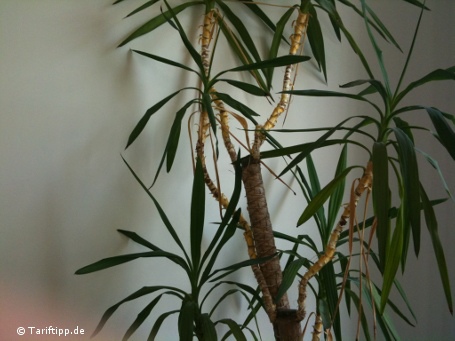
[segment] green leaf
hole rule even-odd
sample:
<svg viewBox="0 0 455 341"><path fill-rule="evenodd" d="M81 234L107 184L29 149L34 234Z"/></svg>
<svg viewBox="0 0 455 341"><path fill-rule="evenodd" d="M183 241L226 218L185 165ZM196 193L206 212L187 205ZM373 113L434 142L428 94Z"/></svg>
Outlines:
<svg viewBox="0 0 455 341"><path fill-rule="evenodd" d="M302 258L303 259L298 259L290 263L286 268L285 273L284 271L282 282L279 288L275 298L274 300L276 304L277 303L293 284L296 276L297 276L298 272L302 266L304 266L307 262L307 260Z"/></svg>
<svg viewBox="0 0 455 341"><path fill-rule="evenodd" d="M76 271L75 274L79 275L82 274L86 274L102 270L122 264L139 258L146 258L163 257L169 259L183 268L188 272L188 267L183 258L175 254L169 252L163 251L150 251L148 252L144 252L117 256L106 258L86 266Z"/></svg>
<svg viewBox="0 0 455 341"><path fill-rule="evenodd" d="M446 192L453 201L455 202L455 198L453 194L452 194L448 185L445 179L441 169L439 166L439 163L428 154L419 149L415 149L424 156L430 164L438 173L440 177L442 183Z"/></svg>
<svg viewBox="0 0 455 341"><path fill-rule="evenodd" d="M134 333L150 314L153 309L159 301L163 295L159 295L146 306L137 316L137 317L133 323L128 329L125 334L122 340L124 341L128 340L130 336Z"/></svg>
<svg viewBox="0 0 455 341"><path fill-rule="evenodd" d="M165 289L171 290L179 294L184 294L184 292L178 288L166 286L150 286L148 287L143 287L111 307L106 310L92 335L92 337L96 336L102 329L107 321L113 314L122 304L133 300L138 298L155 292L161 290L167 290Z"/></svg>
<svg viewBox="0 0 455 341"><path fill-rule="evenodd" d="M401 260L402 254L403 245L404 231L403 221L405 220L404 215L405 207L404 201L399 209L399 214L397 218L396 224L390 244L388 246L386 253L386 261L384 265L384 273L383 278L381 298L380 309L380 314L383 314L389 295L392 286L394 282L397 271Z"/></svg>
<svg viewBox="0 0 455 341"><path fill-rule="evenodd" d="M237 341L247 341L247 339L244 334L241 328L240 327L234 320L230 319L222 319L216 322L221 323L227 325L232 333L232 334Z"/></svg>
<svg viewBox="0 0 455 341"><path fill-rule="evenodd" d="M151 243L138 235L134 232L129 231L125 230L118 229L117 231L129 238L135 242L148 248L154 251L161 251L162 249Z"/></svg>
<svg viewBox="0 0 455 341"><path fill-rule="evenodd" d="M166 64L180 68L181 68L188 71L193 72L199 75L199 73L191 68L187 66L169 59L164 58L156 55L133 49L131 51L144 56L160 62Z"/></svg>
<svg viewBox="0 0 455 341"><path fill-rule="evenodd" d="M345 182L343 179L330 197L329 202L328 212L327 219L327 228L331 230L334 228L336 220L338 216L338 213L342 204L344 194L345 186ZM340 155L335 173L335 177L341 173L346 168L347 162L347 147L348 146L344 145ZM327 236L331 232L327 231Z"/></svg>
<svg viewBox="0 0 455 341"><path fill-rule="evenodd" d="M389 178L388 173L388 158L386 145L381 142L375 142L373 146L373 156L372 160L373 164L373 192L372 190L374 210L377 221L376 235L378 242L378 251L379 255L381 272L383 272L386 259L386 252L390 231L390 223L389 212L391 204L390 201Z"/></svg>
<svg viewBox="0 0 455 341"><path fill-rule="evenodd" d="M284 169L278 176L281 176L297 165L299 163L305 158L314 150L326 145L328 143L327 138L331 136L334 132L338 131L343 124L352 118L352 117L344 120L334 127L329 130L315 141L316 142L311 143L303 148L298 156L293 159Z"/></svg>
<svg viewBox="0 0 455 341"><path fill-rule="evenodd" d="M363 307L360 309L361 315L361 323L363 331L365 336L365 340L371 341L371 337L369 331L368 322L365 315L365 310ZM347 297L351 298L353 302L358 311L360 306L361 308L361 301L355 292L349 289L350 288L345 288L346 296Z"/></svg>
<svg viewBox="0 0 455 341"><path fill-rule="evenodd" d="M386 89L380 81L372 79L369 79L365 80L358 80L354 81L341 85L340 84L340 88L349 88L357 86L366 84L370 84L373 88L374 87L377 92L381 97L385 105L387 105L389 96ZM360 95L356 95L361 97L363 97Z"/></svg>
<svg viewBox="0 0 455 341"><path fill-rule="evenodd" d="M264 60L260 62L250 64L237 67L221 72L220 74L228 72L232 72L247 71L262 69L273 68L296 64L307 61L312 58L307 56L289 55L278 57L271 59Z"/></svg>
<svg viewBox="0 0 455 341"><path fill-rule="evenodd" d="M211 277L220 272L224 272L225 273L215 278L210 280L210 282L214 282L218 281L222 278L244 267L260 264L261 264L273 258L279 256L276 254L274 254L269 256L260 258L250 259L233 264L227 267L215 270L210 276Z"/></svg>
<svg viewBox="0 0 455 341"><path fill-rule="evenodd" d="M291 15L296 9L292 7L286 11L277 23L275 32L272 41L268 56L268 59L274 59L277 57L280 45L282 41L282 37L283 35L284 29L287 25L289 19ZM270 89L272 85L273 75L275 68L271 68L267 69L266 76L268 87Z"/></svg>
<svg viewBox="0 0 455 341"><path fill-rule="evenodd" d="M312 201L316 195L320 192L320 183L318 173L314 164L311 154L306 157L306 163L308 175L309 180L311 188L310 197ZM318 228L322 243L324 244L327 239L327 235L326 231L328 230L326 222L324 207L322 206L316 211L315 218L314 216Z"/></svg>
<svg viewBox="0 0 455 341"><path fill-rule="evenodd" d="M324 42L324 38L320 24L318 19L317 12L312 4L310 6L310 14L308 26L307 31L308 40L310 44L313 55L319 66L322 70L324 75L324 78L327 82L327 71L325 53Z"/></svg>
<svg viewBox="0 0 455 341"><path fill-rule="evenodd" d="M256 86L251 84L239 81L227 79L218 79L218 81L222 81L227 83L237 88L255 96L268 96L271 95L259 87Z"/></svg>
<svg viewBox="0 0 455 341"><path fill-rule="evenodd" d="M231 222L230 222L225 231L218 244L212 243L211 244L204 256L208 257L212 249L216 244L216 247L205 268L202 276L201 277L201 283L203 283L211 277L211 272L214 265L222 248L226 246L227 242L233 237L237 229L238 221L240 217L240 209L235 212ZM223 221L222 226L225 224L226 215L224 219L223 217ZM219 230L222 231L221 226Z"/></svg>
<svg viewBox="0 0 455 341"><path fill-rule="evenodd" d="M202 95L202 104L203 108L207 113L211 127L215 137L216 137L217 126L215 114L212 107L211 102L211 97L209 93L204 92Z"/></svg>
<svg viewBox="0 0 455 341"><path fill-rule="evenodd" d="M245 26L242 21L224 2L219 0L215 0L216 2L222 10L226 18L231 22L233 27L235 27L246 47L249 51L253 57L256 62L259 62L261 59L256 47L256 45L250 35L248 30Z"/></svg>
<svg viewBox="0 0 455 341"><path fill-rule="evenodd" d="M159 1L161 0L150 0L152 1L147 1L147 2L136 9L128 14L126 17L129 17L149 7ZM119 2L118 0L116 3ZM119 0L121 1L123 0Z"/></svg>
<svg viewBox="0 0 455 341"><path fill-rule="evenodd" d="M445 69L437 69L429 73L423 77L415 81L410 83L407 87L396 96L395 103L397 103L411 91L427 83L435 81L455 80L455 66Z"/></svg>
<svg viewBox="0 0 455 341"><path fill-rule="evenodd" d="M153 187L157 180L165 160L166 158L166 168L167 172L170 172L175 158L178 146L180 136L181 128L181 123L186 112L186 110L196 101L191 100L182 107L177 113L170 131L167 143L158 167L153 181L151 187Z"/></svg>
<svg viewBox="0 0 455 341"><path fill-rule="evenodd" d="M186 259L190 264L189 258L175 230L171 224L165 213L157 201L148 189L130 166L122 156L122 159L127 166L130 171L138 182L154 203L159 213L160 217L166 228L176 243L180 248L184 254Z"/></svg>
<svg viewBox="0 0 455 341"><path fill-rule="evenodd" d="M397 141L397 145L398 157L400 164L401 173L404 185L404 194L401 202L406 202L405 209L405 221L409 220L412 230L415 254L418 255L420 247L420 194L419 189L420 185L418 167L413 143L407 135L399 128L392 128L395 134ZM407 226L407 222L404 227L404 232L406 235Z"/></svg>
<svg viewBox="0 0 455 341"><path fill-rule="evenodd" d="M129 136L127 144L125 148L126 149L133 143L143 130L147 124L151 116L164 106L167 102L177 95L181 90L178 90L157 103L149 109L148 109L144 115L137 124Z"/></svg>
<svg viewBox="0 0 455 341"><path fill-rule="evenodd" d="M311 218L315 213L325 202L352 169L360 167L358 166L351 166L344 170L324 187L313 199L308 205L300 217L298 221L297 226L301 225Z"/></svg>
<svg viewBox="0 0 455 341"><path fill-rule="evenodd" d="M205 186L203 169L201 160L197 158L193 184L191 206L190 240L191 242L191 253L193 268L198 270L201 255L202 239L204 227L205 209Z"/></svg>
<svg viewBox="0 0 455 341"><path fill-rule="evenodd" d="M239 59L243 65L249 65L253 63L253 61L250 56L246 49L241 42L234 34L231 29L227 26L224 20L218 20L218 23L229 45L235 54ZM261 73L256 69L254 69L250 72L254 78L259 86L265 91L269 92L271 90L267 86L265 82ZM212 79L217 79L219 76L228 71L225 71L220 73Z"/></svg>
<svg viewBox="0 0 455 341"><path fill-rule="evenodd" d="M144 35L154 30L163 24L167 22L170 13L171 12L167 11L155 17L144 24L137 29L124 40L122 41L118 47L120 47L135 39ZM180 5L176 6L173 10L174 14L176 14L191 6L202 4L205 2L203 1L187 1Z"/></svg>
<svg viewBox="0 0 455 341"><path fill-rule="evenodd" d="M178 323L179 341L192 341L193 339L194 322L196 318L196 313L197 307L194 301L190 300L183 300L182 305L178 319Z"/></svg>
<svg viewBox="0 0 455 341"><path fill-rule="evenodd" d="M208 314L204 313L200 315L199 322L200 322L203 339L204 340L211 340L216 341L218 340L216 331L215 326L215 325L211 320Z"/></svg>
<svg viewBox="0 0 455 341"><path fill-rule="evenodd" d="M383 54L376 41L370 27L370 24L367 17L366 10L367 6L365 0L361 0L363 17L370 41L371 42L377 57L378 63L381 71L386 92L390 96L383 97L384 99L392 97L391 96L390 83L385 65L383 59Z"/></svg>
<svg viewBox="0 0 455 341"><path fill-rule="evenodd" d="M188 38L185 32L185 31L178 20L176 14L178 13L173 9L171 8L166 0L164 0L164 4L165 3L169 13L171 14L172 18L175 22L177 31L178 31L183 43L185 46L188 52L196 64L199 68L201 76L205 77L204 67L202 62L202 58L200 54L194 47ZM171 23L170 19L166 19L170 22Z"/></svg>
<svg viewBox="0 0 455 341"><path fill-rule="evenodd" d="M441 112L438 109L430 107L425 107L426 110L430 117L435 128L439 138L442 144L447 150L453 159L455 160L455 132L451 128Z"/></svg>
<svg viewBox="0 0 455 341"><path fill-rule="evenodd" d="M148 338L147 341L154 341L157 334L158 333L161 326L165 319L171 315L175 314L180 312L180 310L174 310L164 313L158 317L153 326L150 333Z"/></svg>
<svg viewBox="0 0 455 341"><path fill-rule="evenodd" d="M427 227L430 234L434 252L438 266L439 271L446 299L450 313L453 314L453 306L451 290L449 277L446 262L442 245L439 237L438 230L438 222L432 205L422 185L420 188L421 192L422 202L426 224Z"/></svg>
<svg viewBox="0 0 455 341"><path fill-rule="evenodd" d="M247 106L229 96L228 94L216 92L215 94L217 98L224 102L226 104L233 108L241 113L251 121L257 125L257 121L252 117L257 116L261 116Z"/></svg>

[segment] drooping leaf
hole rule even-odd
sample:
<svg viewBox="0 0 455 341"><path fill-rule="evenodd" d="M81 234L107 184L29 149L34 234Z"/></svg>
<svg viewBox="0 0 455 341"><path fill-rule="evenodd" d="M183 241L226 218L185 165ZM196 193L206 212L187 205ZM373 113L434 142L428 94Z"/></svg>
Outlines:
<svg viewBox="0 0 455 341"><path fill-rule="evenodd" d="M164 286L150 286L148 287L143 287L111 307L106 310L92 335L92 337L96 336L102 329L107 321L112 315L122 304L152 293L156 292L160 290L171 290L179 295L185 293L179 289L174 287Z"/></svg>
<svg viewBox="0 0 455 341"><path fill-rule="evenodd" d="M171 127L167 143L158 167L153 181L151 187L155 184L157 180L165 160L166 160L166 171L170 173L175 158L178 146L180 135L181 127L181 123L186 112L186 110L196 101L192 100L187 103L180 109L176 113L176 115L172 127Z"/></svg>
<svg viewBox="0 0 455 341"><path fill-rule="evenodd" d="M148 1L133 11L129 13L126 17L129 17L151 6L161 0L152 0ZM118 0L116 3L119 2ZM119 0L121 1L123 0Z"/></svg>
<svg viewBox="0 0 455 341"><path fill-rule="evenodd" d="M167 7L170 15L174 21L182 41L193 60L199 68L201 77L205 77L204 67L202 62L202 58L200 54L194 47L188 38L182 26L177 18L176 14L177 14L175 10L171 8L166 0L163 0ZM168 17L167 20L171 23L170 19Z"/></svg>
<svg viewBox="0 0 455 341"><path fill-rule="evenodd" d="M262 89L254 85L247 83L239 81L227 79L218 79L218 81L222 81L227 83L237 88L255 96L268 96L271 95Z"/></svg>
<svg viewBox="0 0 455 341"><path fill-rule="evenodd" d="M188 267L183 258L175 254L168 252L159 250L161 251L153 251L122 255L106 258L81 268L74 273L77 274L86 274L102 270L122 264L139 258L150 258L161 257L169 259L183 268L188 271Z"/></svg>
<svg viewBox="0 0 455 341"><path fill-rule="evenodd" d="M255 43L251 37L249 31L245 26L241 19L221 0L215 0L218 5L221 9L226 18L230 21L237 31L239 35L243 42L255 61L258 62L262 60L257 49Z"/></svg>
<svg viewBox="0 0 455 341"><path fill-rule="evenodd" d="M241 66L237 67L222 72L218 75L228 72L235 72L256 70L261 69L265 69L275 67L280 67L289 65L296 64L307 61L312 58L308 56L290 55L286 55L271 59L263 60L263 61Z"/></svg>
<svg viewBox="0 0 455 341"><path fill-rule="evenodd" d="M162 324L166 318L172 315L180 312L180 310L174 310L164 313L158 317L153 326L150 333L148 338L147 341L154 341L159 331Z"/></svg>
<svg viewBox="0 0 455 341"><path fill-rule="evenodd" d="M144 115L137 124L129 136L127 144L125 148L126 149L134 142L141 133L147 124L151 116L164 106L167 102L177 95L181 90L178 90L165 98L154 105L149 109L148 109Z"/></svg>
<svg viewBox="0 0 455 341"><path fill-rule="evenodd" d="M144 35L154 30L163 24L166 23L171 13L167 11L153 18L141 26L120 43L118 47L120 47L135 39ZM205 1L187 1L173 8L174 15L180 12L189 7L196 5L203 4Z"/></svg>
<svg viewBox="0 0 455 341"><path fill-rule="evenodd" d="M152 59L162 63L177 67L183 69L187 71L193 72L199 75L199 73L191 68L185 65L166 58L161 57L156 55L141 51L132 49L131 51L141 55Z"/></svg>
<svg viewBox="0 0 455 341"><path fill-rule="evenodd" d="M190 263L189 258L181 241L172 225L161 207L158 202L149 190L122 156L122 159L132 174L144 190L152 200L159 213L160 217L166 228L176 243L183 252L188 263Z"/></svg>
<svg viewBox="0 0 455 341"><path fill-rule="evenodd" d="M224 93L220 93L218 92L214 94L216 95L216 97L234 109L240 112L241 113L252 122L256 124L257 124L257 121L252 117L257 116L261 116L251 109L246 105L236 100L229 95Z"/></svg>
<svg viewBox="0 0 455 341"><path fill-rule="evenodd" d="M135 242L148 248L154 251L158 251L162 250L162 249L146 240L138 235L134 232L118 229L117 231L129 238Z"/></svg>
<svg viewBox="0 0 455 341"><path fill-rule="evenodd" d="M432 205L422 185L420 188L421 192L423 210L427 228L429 232L440 275L443 288L450 313L453 314L453 305L452 298L449 275L448 274L447 265L441 241L440 240L438 232L438 222Z"/></svg>
<svg viewBox="0 0 455 341"><path fill-rule="evenodd" d="M326 63L324 42L324 38L317 14L317 12L314 7L310 2L309 11L310 16L307 31L308 40L310 44L313 55L319 66L323 70L324 78L327 82L327 68Z"/></svg>
<svg viewBox="0 0 455 341"><path fill-rule="evenodd" d="M449 197L455 202L455 198L450 189L445 179L441 169L439 166L439 163L428 154L419 149L415 149L424 156L430 164L438 173L445 190Z"/></svg>
<svg viewBox="0 0 455 341"><path fill-rule="evenodd" d="M235 339L235 340L242 341L247 341L247 339L244 334L241 328L240 327L234 320L230 319L220 319L222 320L217 321L217 323L221 323L227 325Z"/></svg>
<svg viewBox="0 0 455 341"><path fill-rule="evenodd" d="M137 317L133 323L128 329L123 337L122 341L127 341L132 334L136 331L149 315L161 298L162 296L161 294L154 299L139 313Z"/></svg>
<svg viewBox="0 0 455 341"><path fill-rule="evenodd" d="M425 108L431 119L440 140L443 145L447 150L453 159L455 160L455 133L449 125L442 113L438 109L430 107L425 107Z"/></svg>
<svg viewBox="0 0 455 341"><path fill-rule="evenodd" d="M451 80L455 80L455 66L445 69L437 69L429 73L423 77L415 81L410 83L406 88L397 95L395 102L397 103L411 91L427 83L437 81Z"/></svg>

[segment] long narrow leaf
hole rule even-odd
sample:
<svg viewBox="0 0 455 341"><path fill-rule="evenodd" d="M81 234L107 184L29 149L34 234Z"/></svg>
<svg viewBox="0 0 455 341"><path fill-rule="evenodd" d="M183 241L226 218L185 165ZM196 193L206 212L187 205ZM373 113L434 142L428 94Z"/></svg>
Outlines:
<svg viewBox="0 0 455 341"><path fill-rule="evenodd" d="M430 235L432 244L438 267L440 275L443 288L450 313L453 314L453 305L452 298L449 275L448 274L447 266L443 249L439 236L438 231L438 222L432 205L423 187L424 186L420 186L421 192L422 202L426 224L428 230Z"/></svg>
<svg viewBox="0 0 455 341"><path fill-rule="evenodd" d="M447 150L453 159L455 160L455 133L449 125L443 115L438 109L430 107L425 107L425 108L431 119L440 140L443 145Z"/></svg>
<svg viewBox="0 0 455 341"><path fill-rule="evenodd" d="M181 90L178 90L165 98L154 105L149 109L148 109L144 115L137 124L129 136L127 144L125 148L126 149L134 142L141 133L147 124L151 116L164 106L167 102L177 95Z"/></svg>
<svg viewBox="0 0 455 341"><path fill-rule="evenodd" d="M286 26L291 15L296 9L292 7L284 13L277 23L275 32L272 41L268 56L268 59L273 59L277 57L280 45L282 41L283 32L285 27ZM269 89L272 84L273 75L275 68L272 67L266 70L266 76L268 87Z"/></svg>
<svg viewBox="0 0 455 341"><path fill-rule="evenodd" d="M155 292L161 290L170 290L180 294L184 294L184 292L177 288L166 286L150 286L148 287L143 287L111 307L106 310L92 335L92 337L96 336L102 329L107 321L112 315L122 304L133 300L138 298Z"/></svg>
<svg viewBox="0 0 455 341"><path fill-rule="evenodd" d="M388 173L388 158L386 145L381 142L376 142L373 146L373 202L377 223L376 234L378 242L378 251L381 267L380 266L381 271L384 271L384 266L386 259L386 251L389 238L390 228L389 212L391 204L390 201L389 178Z"/></svg>
<svg viewBox="0 0 455 341"><path fill-rule="evenodd" d="M134 171L122 156L123 161L126 165L135 178L154 203L159 213L161 219L166 227L166 228L176 243L180 248L184 254L187 261L189 264L189 258L182 243L179 238L175 230L171 224L165 213L161 207L158 202L151 193Z"/></svg>
<svg viewBox="0 0 455 341"><path fill-rule="evenodd" d="M403 202L406 201L406 212L404 212L406 219L408 219L411 225L414 245L414 250L417 257L420 249L420 196L419 187L420 185L418 167L413 143L405 133L400 128L393 128L397 140L398 156L400 163L400 167L404 184L404 191ZM405 235L407 227L405 225Z"/></svg>
<svg viewBox="0 0 455 341"><path fill-rule="evenodd" d="M384 273L383 278L380 308L380 314L383 314L387 302L389 297L390 291L394 282L395 278L401 259L402 255L404 232L403 220L405 220L404 215L405 210L403 206L399 209L400 213L398 216L395 229L393 233L392 239L387 249L386 257L386 261L384 265ZM402 205L406 205L404 202Z"/></svg>
<svg viewBox="0 0 455 341"><path fill-rule="evenodd" d="M150 333L148 338L147 341L154 341L158 333L161 326L165 319L172 315L180 312L180 310L174 310L164 313L158 317L153 326Z"/></svg>
<svg viewBox="0 0 455 341"><path fill-rule="evenodd" d="M344 179L351 170L355 168L359 168L359 166L351 166L344 170L324 187L313 199L308 205L300 217L298 221L297 226L301 225L311 218L315 213L326 201L333 192L337 187Z"/></svg>
<svg viewBox="0 0 455 341"><path fill-rule="evenodd" d="M154 30L163 24L167 22L167 18L170 16L170 12L168 11L155 17L147 22L141 26L120 43L119 46L120 47L135 39L144 35ZM187 1L173 8L174 15L175 14L179 13L185 9L192 6L202 4L205 2L203 1Z"/></svg>
<svg viewBox="0 0 455 341"><path fill-rule="evenodd" d="M117 231L129 238L135 242L148 248L154 251L158 251L162 250L162 249L146 240L138 235L134 232L118 229Z"/></svg>
<svg viewBox="0 0 455 341"><path fill-rule="evenodd" d="M194 269L198 269L200 261L202 243L202 239L204 227L205 213L205 185L201 159L197 158L196 167L193 184L191 204L190 233L190 239L192 263Z"/></svg>
<svg viewBox="0 0 455 341"><path fill-rule="evenodd" d="M186 270L188 270L187 264L186 264L184 259L181 257L172 253L164 251L150 251L148 252L144 252L117 256L106 258L81 268L74 273L78 275L91 273L102 270L122 264L139 258L148 258L163 257L168 259L179 265Z"/></svg>
<svg viewBox="0 0 455 341"><path fill-rule="evenodd" d="M133 49L132 52L134 52L141 55L152 59L160 62L166 64L180 68L181 68L187 71L193 72L199 75L199 73L191 68L185 65L166 58L161 57L156 55Z"/></svg>
<svg viewBox="0 0 455 341"><path fill-rule="evenodd" d="M220 323L224 324L228 326L232 334L237 341L247 341L247 339L244 334L242 330L239 326L234 320L230 319L223 319L218 321L218 323Z"/></svg>
<svg viewBox="0 0 455 341"><path fill-rule="evenodd" d="M197 307L194 301L190 300L186 300L182 302L182 305L178 319L178 325L179 341L193 341L193 336L194 324L196 316L196 311Z"/></svg>
<svg viewBox="0 0 455 341"><path fill-rule="evenodd" d="M153 300L139 313L137 317L133 323L128 329L123 337L122 341L127 341L132 334L134 333L150 314L151 312L162 297L162 294L158 296Z"/></svg>

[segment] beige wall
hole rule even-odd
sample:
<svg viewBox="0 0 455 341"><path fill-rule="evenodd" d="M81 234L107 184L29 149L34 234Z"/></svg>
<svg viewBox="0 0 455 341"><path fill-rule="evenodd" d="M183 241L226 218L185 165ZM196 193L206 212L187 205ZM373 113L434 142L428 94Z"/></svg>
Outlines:
<svg viewBox="0 0 455 341"><path fill-rule="evenodd" d="M90 334L104 310L140 287L164 280L167 285L183 281L164 261L152 266L148 261L139 261L87 276L73 276L75 270L98 259L142 250L117 234L116 229L130 229L157 243L169 243L153 206L129 173L120 157L121 152L147 183L151 183L167 137L165 128L170 126L173 114L157 116L144 135L132 148L124 152L127 136L146 109L177 87L170 68L159 66L127 51L132 47L172 57L182 49L172 31L163 30L157 35L136 41L127 47L114 48L132 28L146 19L147 12L129 20L121 20L130 11L140 5L142 1L128 1L112 7L111 0L59 0L0 0L0 7L0 301L0 339L15 340L17 327L37 327L82 328ZM405 340L455 340L455 320L448 313L426 230L423 230L424 243L418 264L411 258L403 282L420 323L416 329L400 323L398 327ZM425 15L416 47L418 54L410 66L412 74L407 80L422 76L437 67L448 67L454 65L455 47L455 1L427 1L433 11ZM189 199L184 195L191 190L190 148L182 145L178 155L181 159L170 175L163 175L153 191L176 227L181 227L183 235L187 234ZM303 109L288 118L288 127L332 124L358 108L336 101L295 100L293 106ZM294 234L295 224L304 204L270 176L267 180L274 224ZM344 58L353 58L346 48L341 49L331 33L328 40L329 83L331 87L365 76L356 63L351 71L342 62ZM408 10L404 19L387 7L397 1L375 2L374 6L384 8L385 20L406 52L419 11L407 5L399 7ZM454 292L454 202L441 205L437 210L441 217L440 235L445 249ZM446 82L416 94L415 99L420 104L437 106L448 112L455 113L455 86ZM107 325L100 339L112 339L112 335L122 335L145 303L122 306ZM454 162L429 138L425 137L419 147L438 156L451 191L455 192ZM432 169L425 165L422 172L434 198L443 196L444 192ZM302 68L298 88L323 87L312 70ZM332 176L334 163L329 154L321 154L316 163L324 170L322 177L325 182ZM403 64L403 56L386 47L386 61L392 69ZM247 256L239 239L233 247L235 252L224 256L229 260L242 260ZM169 323L160 335L162 340L176 339L176 329ZM140 340L149 334L147 328L141 328L132 340ZM207 221L217 221L216 204L210 203L215 212L207 217ZM251 282L251 275L245 270L239 279ZM365 154L351 156L364 165ZM347 21L349 26L364 27L353 19ZM234 302L234 312L240 305L245 309L245 302ZM192 83L184 76L177 79L183 84ZM310 117L303 119L299 114L306 111ZM344 112L334 116L340 106Z"/></svg>

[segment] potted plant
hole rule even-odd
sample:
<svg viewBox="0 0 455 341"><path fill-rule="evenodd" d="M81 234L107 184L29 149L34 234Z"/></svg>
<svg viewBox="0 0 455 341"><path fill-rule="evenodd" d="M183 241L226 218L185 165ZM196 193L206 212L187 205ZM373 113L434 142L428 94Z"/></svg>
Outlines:
<svg viewBox="0 0 455 341"><path fill-rule="evenodd" d="M250 324L262 308L272 323L275 340L297 340L302 339L310 317L313 325L312 339L317 341L322 337L341 339L343 335L339 307L342 302L358 313L358 339L361 329L368 340L375 329L368 326L366 310L371 312L385 339L398 338L385 310L386 306L407 321L406 314L389 297L394 286L407 305L407 299L395 277L399 268L404 270L410 249L418 256L423 224L428 228L449 310L454 311L446 262L438 234L438 222L433 207L447 199L430 199L419 177L418 153L438 170L436 159L419 149L414 131L432 132L451 157L455 158L454 116L427 104L410 104L403 102L409 93L430 82L455 80L455 67L437 69L405 85L404 78L413 53L421 19L428 8L418 0L404 1L420 9L420 16L397 84L391 83L378 38L399 47L392 35L365 0L355 4L349 1L303 0L296 3L286 2L278 19L271 20L269 13L271 6L250 1L201 0L178 3L149 1L128 15L131 16L161 2L160 11L126 38L120 45L124 45L165 25L171 25L192 62L186 63L142 50L131 50L134 54L183 71L192 77L191 85L177 89L151 106L130 133L126 147L130 147L159 112L163 112L167 103L181 100L183 93L191 93L174 113L168 139L151 187L144 182L124 158L127 167L156 206L165 228L179 249L178 253L170 251L166 245L156 245L131 231L119 230L124 235L149 250L143 252L107 258L77 270L77 274L91 273L139 258L166 258L188 277L189 289L159 284L143 287L107 310L96 329L96 335L109 318L123 303L148 295L153 297L127 330L124 339L128 339L151 313L163 296L173 296L178 302L178 308L162 313L151 328L149 339L154 340L164 320L177 314L178 333L181 340L214 340L232 335L240 340L259 335ZM164 165L168 173L172 170L180 140L182 124L186 118L195 122L193 167L194 171L190 215L186 228L190 230L189 249L182 241L168 214L152 193ZM323 20L326 14L334 34L348 44L364 69L365 77L341 84L341 90L301 89L294 82L297 68L312 59L326 80L331 72L326 66ZM281 158L286 165L280 170L270 170L275 177L291 176L307 202L296 223L299 227L312 219L315 223L317 237L299 232L291 235L273 227L263 176L267 161ZM306 97L348 99L362 104L362 113L348 116L332 126L277 129L277 122L292 114L291 98ZM346 26L338 10L341 5L361 16L374 53L374 59L367 57ZM215 320L213 314L227 298L238 294L248 302L249 312L244 320L238 321L232 317ZM314 152L338 145L333 179L323 186L314 159ZM219 203L220 218L213 239L204 247L206 191ZM220 256L239 233L243 233L248 258L217 268ZM266 50L253 36L254 29L238 15L239 6L261 25L261 38L267 41ZM282 134L299 136L316 131L320 136L308 142L284 146L279 142ZM250 267L258 287L232 280L228 275L245 267ZM419 126L404 119L404 114L423 110L431 120L433 127ZM222 191L227 175L217 170L222 161L233 166L231 196ZM192 42L191 31L180 22L187 15L200 20L201 34ZM360 148L366 156L361 165L348 163L350 148ZM217 64L217 52L234 54L236 65L227 67ZM272 103L269 116L259 115L254 105L258 98ZM309 315L305 303L308 295L315 296L316 304ZM273 94L278 70L283 70L280 90ZM298 288L297 297L289 298L288 290L294 286ZM246 210L240 208L242 192L246 197ZM218 295L211 307L207 302L210 295ZM289 38L284 34L290 26L293 30ZM227 326L220 335L217 325ZM277 239L288 247L278 248ZM222 294L215 294L219 288L226 288ZM353 258L361 265L351 266ZM379 275L379 280L373 280L373 273ZM373 63L378 66L378 73L374 72ZM301 108L299 115L308 115ZM446 185L448 197L453 198Z"/></svg>

